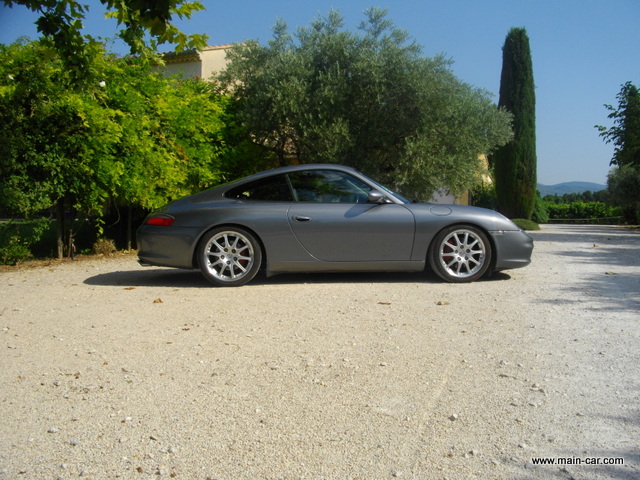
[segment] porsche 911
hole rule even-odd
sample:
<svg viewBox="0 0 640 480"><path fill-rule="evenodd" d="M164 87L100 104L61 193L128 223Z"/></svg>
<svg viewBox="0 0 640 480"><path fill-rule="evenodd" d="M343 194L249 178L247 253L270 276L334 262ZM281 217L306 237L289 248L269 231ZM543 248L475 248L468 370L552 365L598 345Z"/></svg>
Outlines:
<svg viewBox="0 0 640 480"><path fill-rule="evenodd" d="M200 270L206 279L217 286L241 286L251 281L262 268L268 277L280 273L305 272L415 272L430 269L447 282L470 282L498 271L523 267L530 263L533 246L532 238L507 218L492 210L468 206L411 202L352 168L337 165L308 164L278 168L263 172L177 200L148 216L137 232L138 255L141 265L161 266Z"/></svg>

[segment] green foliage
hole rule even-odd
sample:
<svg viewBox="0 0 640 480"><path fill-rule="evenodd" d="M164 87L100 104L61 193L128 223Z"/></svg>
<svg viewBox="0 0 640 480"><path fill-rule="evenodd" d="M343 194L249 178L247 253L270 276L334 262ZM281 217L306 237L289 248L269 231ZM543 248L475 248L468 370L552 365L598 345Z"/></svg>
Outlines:
<svg viewBox="0 0 640 480"><path fill-rule="evenodd" d="M514 139L496 151L492 158L499 211L509 217L531 218L535 206L536 192L536 167L537 163L536 150L535 115L535 91L532 63L528 37L524 28L512 28L506 38L503 50L503 63L501 77L499 105L513 114Z"/></svg>
<svg viewBox="0 0 640 480"><path fill-rule="evenodd" d="M47 220L25 221L21 221L9 220L0 222L0 264L7 265L12 265L32 257L31 247L41 239L48 225Z"/></svg>
<svg viewBox="0 0 640 480"><path fill-rule="evenodd" d="M532 221L538 224L543 224L549 222L549 212L547 208L545 203L539 195L536 196L535 206L531 218Z"/></svg>
<svg viewBox="0 0 640 480"><path fill-rule="evenodd" d="M533 231L540 230L540 225L534 221L533 220L525 219L520 219L516 218L511 220L520 228L524 230Z"/></svg>
<svg viewBox="0 0 640 480"><path fill-rule="evenodd" d="M177 51L183 51L190 48L201 48L206 46L207 36L203 35L187 35L183 33L170 21L176 16L181 19L189 19L194 12L205 10L203 3L199 1L171 0L158 1L154 0L100 0L108 8L107 18L115 18L119 25L124 26L119 35L131 48L131 53L143 54L147 51L146 34L151 35L150 44L154 51L158 45L167 43L177 45Z"/></svg>
<svg viewBox="0 0 640 480"><path fill-rule="evenodd" d="M550 203L544 202L549 214L550 221L569 221L575 223L610 224L614 224L619 223L619 218L621 215L621 210L601 202L576 202L565 204Z"/></svg>
<svg viewBox="0 0 640 480"><path fill-rule="evenodd" d="M471 191L472 205L490 209L496 209L497 203L495 188L494 184L483 184L480 186L475 188ZM537 224L549 223L549 216L546 204L539 195L536 195L535 207L530 220L526 220L530 223ZM525 228L529 230L538 228ZM525 220L519 219L520 223Z"/></svg>
<svg viewBox="0 0 640 480"><path fill-rule="evenodd" d="M120 174L119 179L114 185L112 196L119 204L154 209L182 196L204 189L221 182L221 157L228 150L222 137L224 126L222 122L224 103L213 90L213 86L201 80L166 79L142 62L115 62L105 86L103 100L105 106L115 111L122 129L114 153Z"/></svg>
<svg viewBox="0 0 640 480"><path fill-rule="evenodd" d="M230 87L236 100L239 123L246 128L257 146L272 153L280 164L322 162L347 164L355 167L413 198L429 198L436 189L444 187L453 193L458 193L478 183L483 166L477 155L487 152L511 139L510 116L491 103L488 94L461 82L451 73L450 62L442 57L428 58L421 57L421 49L405 32L394 27L383 10L372 8L356 33L344 31L342 17L334 10L325 18L318 18L308 27L298 29L295 37L288 33L286 24L280 22L275 26L273 38L266 47L250 41L230 53L231 63L221 79Z"/></svg>
<svg viewBox="0 0 640 480"><path fill-rule="evenodd" d="M8 242L0 246L0 263L3 265L14 265L22 261L28 260L32 255L29 247L23 244L23 240L18 235L10 238Z"/></svg>
<svg viewBox="0 0 640 480"><path fill-rule="evenodd" d="M33 217L48 209L55 209L60 226L58 244L63 245L71 233L68 220L78 215L93 217L99 234L102 230L102 217L108 204L153 209L177 198L216 184L222 180L221 164L231 148L225 143L223 117L227 100L220 97L209 83L198 80L165 79L145 62L134 59L118 59L100 50L92 60L92 68L102 81L84 90L75 89L61 60L39 42L0 46L0 142L0 210L6 214Z"/></svg>
<svg viewBox="0 0 640 480"><path fill-rule="evenodd" d="M221 118L223 123L222 136L223 143L226 147L221 158L221 169L224 181L229 181L275 167L279 165L277 156L272 152L256 144L239 119L237 112L238 104L237 100L227 96L221 96L220 100L222 108L222 114Z"/></svg>
<svg viewBox="0 0 640 480"><path fill-rule="evenodd" d="M478 185L471 190L471 204L475 206L495 210L497 205L495 190L495 187L493 183L483 183Z"/></svg>
<svg viewBox="0 0 640 480"><path fill-rule="evenodd" d="M158 44L170 43L176 45L177 51L193 48L199 49L206 46L207 37L203 35L185 35L172 22L172 18L189 19L193 13L205 9L201 1L169 0L100 0L107 12L105 17L115 19L120 27L119 36L131 47L131 53L146 58L153 57ZM75 85L88 85L94 80L96 73L93 69L93 60L96 48L100 49L100 43L89 35L82 35L82 23L89 6L76 0L3 0L6 6L21 5L40 15L36 23L44 44L53 49L62 61L63 67Z"/></svg>
<svg viewBox="0 0 640 480"><path fill-rule="evenodd" d="M594 192L588 191L577 193L568 193L561 195L545 195L543 198L544 201L550 203L562 203L585 202L597 202L610 203L610 195L607 189Z"/></svg>
<svg viewBox="0 0 640 480"><path fill-rule="evenodd" d="M607 116L614 121L614 125L609 128L602 126L596 126L600 132L600 136L604 138L606 143L613 143L615 148L613 157L609 164L621 166L632 165L640 169L640 93L637 87L630 82L623 85L621 90L617 96L619 102L617 108L610 105L604 105L611 113Z"/></svg>
<svg viewBox="0 0 640 480"><path fill-rule="evenodd" d="M0 207L9 212L30 216L59 202L69 200L71 206L87 212L96 212L109 194L106 183L113 174L111 162L107 162L109 152L117 138L119 127L110 116L105 114L93 98L93 92L80 93L70 89L68 78L59 59L50 56L46 48L38 44L0 46L0 137L4 139L0 151L0 164L3 174L0 184Z"/></svg>
<svg viewBox="0 0 640 480"><path fill-rule="evenodd" d="M532 218L539 223L556 222L594 223L603 224L618 224L623 214L622 209L617 207L612 201L611 184L608 190L603 190L596 192L587 191L579 193L570 193L562 195L547 195L541 199L538 197L535 210ZM630 190L623 194L623 199L634 193L633 184ZM546 211L547 221L538 213L542 208Z"/></svg>
<svg viewBox="0 0 640 480"><path fill-rule="evenodd" d="M627 223L635 225L640 225L640 169L636 168L632 165L626 165L612 169L608 176L608 189L611 196L611 202L622 210L622 214Z"/></svg>

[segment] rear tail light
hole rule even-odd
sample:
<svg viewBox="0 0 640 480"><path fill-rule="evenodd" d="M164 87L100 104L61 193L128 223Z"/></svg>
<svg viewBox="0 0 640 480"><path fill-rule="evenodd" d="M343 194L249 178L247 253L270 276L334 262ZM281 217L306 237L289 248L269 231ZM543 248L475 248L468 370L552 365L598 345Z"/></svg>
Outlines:
<svg viewBox="0 0 640 480"><path fill-rule="evenodd" d="M149 225L162 226L170 226L175 222L175 218L165 215L159 215L148 218L145 224Z"/></svg>

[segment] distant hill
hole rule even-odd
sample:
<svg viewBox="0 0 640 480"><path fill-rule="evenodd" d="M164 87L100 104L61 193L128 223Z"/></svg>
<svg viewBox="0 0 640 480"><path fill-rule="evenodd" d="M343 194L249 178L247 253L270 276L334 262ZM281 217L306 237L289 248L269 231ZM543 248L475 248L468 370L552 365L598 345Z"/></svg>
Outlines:
<svg viewBox="0 0 640 480"><path fill-rule="evenodd" d="M594 192L606 189L606 185L588 182L579 182L567 182L554 185L547 185L537 184L537 187L542 197L549 195L556 195L560 196L571 193L581 193L586 191L590 191Z"/></svg>

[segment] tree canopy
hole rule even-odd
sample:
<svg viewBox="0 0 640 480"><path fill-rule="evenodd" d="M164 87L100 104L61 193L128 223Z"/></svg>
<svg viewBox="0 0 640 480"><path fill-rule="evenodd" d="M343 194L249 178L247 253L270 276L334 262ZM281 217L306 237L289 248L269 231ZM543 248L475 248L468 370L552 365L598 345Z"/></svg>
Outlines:
<svg viewBox="0 0 640 480"><path fill-rule="evenodd" d="M613 120L614 125L608 128L601 126L596 126L599 130L606 143L613 143L615 148L613 157L610 161L610 165L624 166L629 165L640 169L640 93L637 87L630 82L626 82L617 96L618 102L618 108L611 105L604 105L610 112L608 118Z"/></svg>
<svg viewBox="0 0 640 480"><path fill-rule="evenodd" d="M444 57L424 58L420 47L402 30L395 28L382 9L372 8L366 12L366 18L356 33L345 31L343 17L333 10L326 18L318 18L292 35L284 22L277 22L272 40L264 47L254 40L238 46L229 55L231 62L222 78L238 102L238 117L258 146L275 154L280 164L321 162L340 163L353 166L414 198L428 199L439 187L457 193L477 183L484 168L478 155L488 153L511 138L510 115L493 104L488 93L460 81L451 71L451 62Z"/></svg>
<svg viewBox="0 0 640 480"><path fill-rule="evenodd" d="M0 139L0 210L6 213L29 217L51 208L57 209L59 222L66 210L101 219L106 203L154 209L174 199L219 183L222 179L222 158L229 147L225 144L223 117L227 100L215 93L213 85L205 81L165 79L146 63L131 59L118 59L99 50L91 60L91 67L102 80L89 88L78 90L70 88L71 81L62 61L39 42L19 43L0 47Z"/></svg>
<svg viewBox="0 0 640 480"><path fill-rule="evenodd" d="M189 19L193 13L204 9L202 2L181 0L100 0L106 10L107 17L115 19L120 27L119 37L129 45L131 54L147 56L156 51L158 45L167 43L175 45L177 51L192 48L200 49L206 46L207 37L203 35L185 35L171 22L175 17ZM74 0L2 0L9 7L21 5L40 15L36 23L44 44L54 48L63 64L75 81L81 83L92 76L91 64L98 41L90 35L82 33L84 19L89 7L80 1Z"/></svg>

